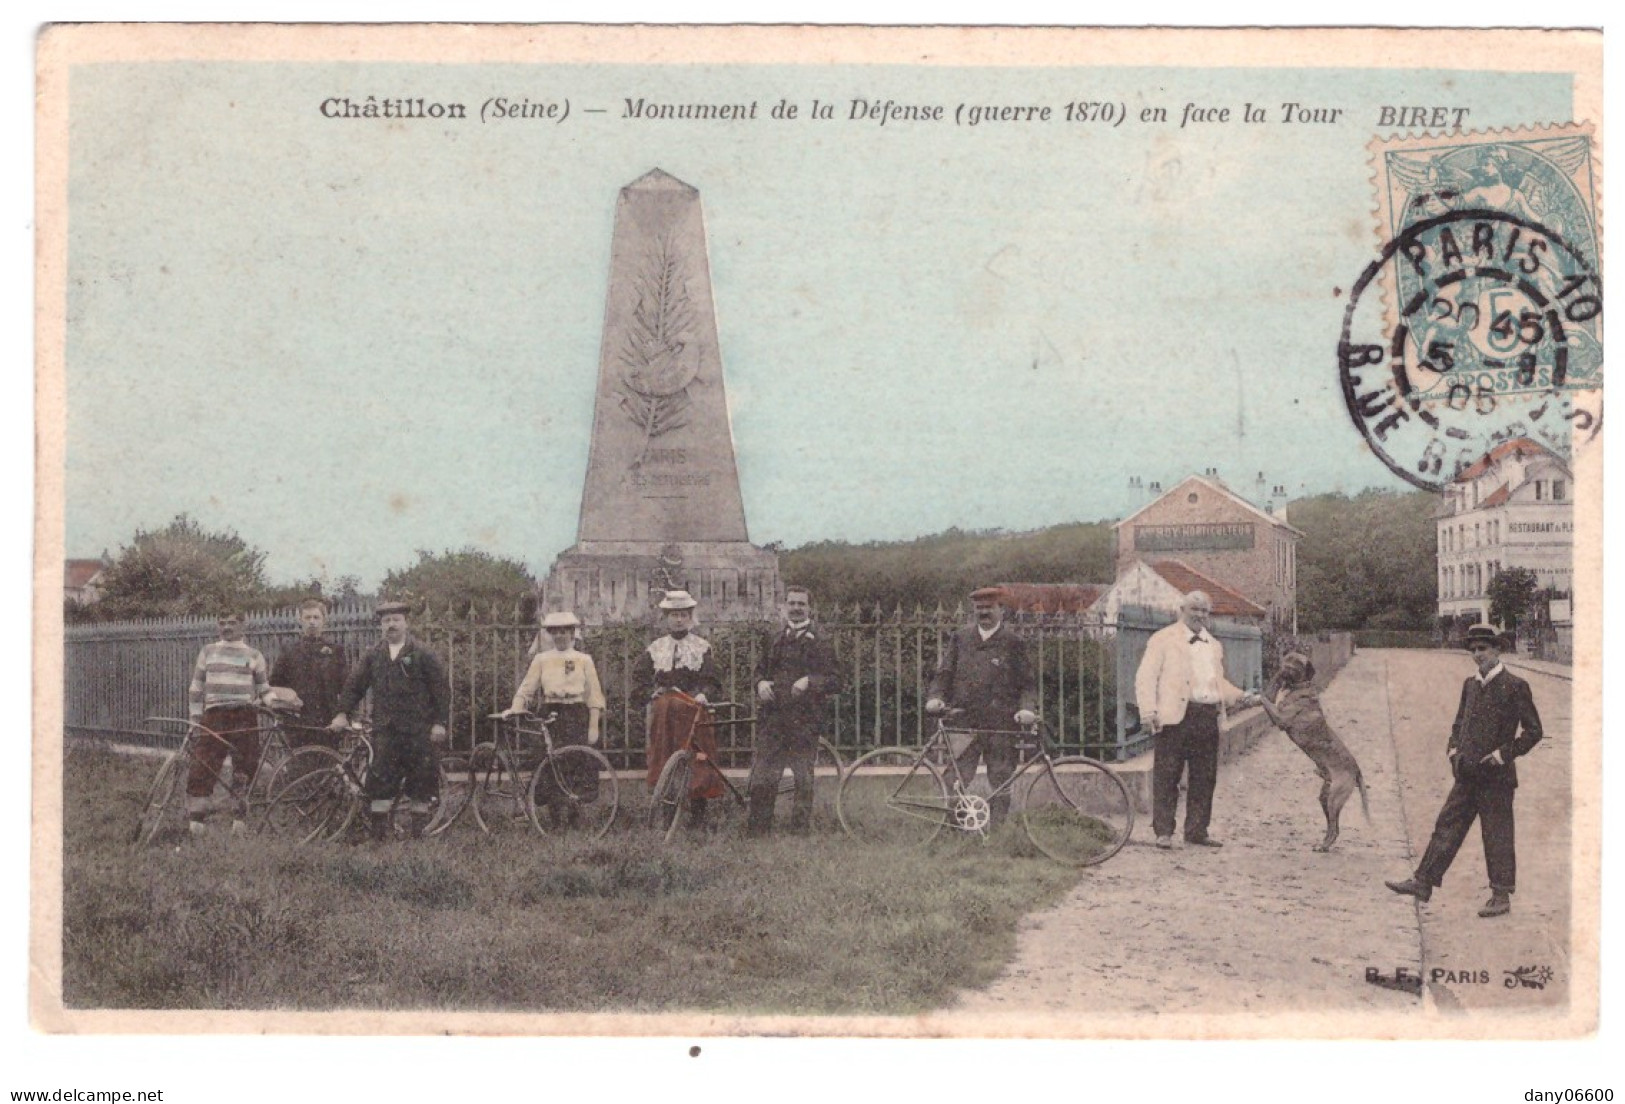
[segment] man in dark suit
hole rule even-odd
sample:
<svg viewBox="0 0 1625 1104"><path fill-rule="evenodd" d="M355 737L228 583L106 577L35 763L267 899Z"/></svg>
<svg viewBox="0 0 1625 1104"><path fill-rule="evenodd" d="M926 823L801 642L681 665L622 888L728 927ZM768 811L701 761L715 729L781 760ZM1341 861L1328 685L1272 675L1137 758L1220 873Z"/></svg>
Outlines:
<svg viewBox="0 0 1625 1104"><path fill-rule="evenodd" d="M814 771L819 735L825 719L827 697L837 684L837 670L832 646L817 630L811 618L811 598L806 588L791 587L786 590L786 627L765 646L756 676L756 691L760 709L749 787L748 835L765 835L771 831L780 780L785 769L789 769L795 784L789 829L804 833L810 828L814 793Z"/></svg>
<svg viewBox="0 0 1625 1104"><path fill-rule="evenodd" d="M955 749L959 777L969 786L981 758L986 757L988 784L996 792L1014 774L1018 758L1011 722L1027 727L1036 723L1036 687L1025 644L1003 620L1004 591L994 587L978 589L971 596L975 623L953 633L948 640L930 687L925 707L927 714L937 715L951 705L966 711L954 724L977 733L962 749ZM997 828L1007 817L1011 798L1007 790L989 800L989 827Z"/></svg>
<svg viewBox="0 0 1625 1104"><path fill-rule="evenodd" d="M1390 890L1426 902L1442 880L1475 819L1479 819L1492 895L1478 914L1486 918L1508 914L1515 885L1515 858L1513 802L1517 781L1513 760L1529 752L1542 737L1542 726L1527 682L1507 672L1501 662L1502 639L1493 627L1482 623L1469 629L1466 643L1479 672L1465 681L1447 749L1455 781L1439 814L1429 845L1412 879L1385 883Z"/></svg>
<svg viewBox="0 0 1625 1104"><path fill-rule="evenodd" d="M285 726L289 745L295 747L317 744L337 749L337 734L325 728L338 710L338 699L347 681L348 668L342 646L324 635L327 607L322 597L312 597L301 602L298 610L301 628L301 637L280 651L270 675L272 686L292 690L297 702L291 703L297 715Z"/></svg>
<svg viewBox="0 0 1625 1104"><path fill-rule="evenodd" d="M374 608L384 636L380 643L363 654L340 695L337 714L328 727L341 732L349 726L349 717L370 690L372 697L374 757L368 773L364 795L369 801L370 835L376 842L388 838L390 815L398 792L404 791L412 815L408 835L420 838L430 818L439 783L434 746L447 742L446 721L449 715L449 686L443 665L434 652L417 643L408 630L409 605L401 602L384 602Z"/></svg>

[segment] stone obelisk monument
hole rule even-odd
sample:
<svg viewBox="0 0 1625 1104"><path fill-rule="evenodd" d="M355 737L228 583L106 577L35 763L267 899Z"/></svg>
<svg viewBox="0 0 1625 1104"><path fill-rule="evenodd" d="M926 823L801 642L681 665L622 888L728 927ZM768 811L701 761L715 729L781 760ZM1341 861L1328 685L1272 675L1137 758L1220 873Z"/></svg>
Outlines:
<svg viewBox="0 0 1625 1104"><path fill-rule="evenodd" d="M576 544L557 558L543 588L547 608L571 607L589 625L643 619L668 589L687 589L700 601L703 620L754 620L773 616L781 588L776 555L749 543L724 388L700 196L697 190L656 168L621 190L616 210L592 435Z"/></svg>

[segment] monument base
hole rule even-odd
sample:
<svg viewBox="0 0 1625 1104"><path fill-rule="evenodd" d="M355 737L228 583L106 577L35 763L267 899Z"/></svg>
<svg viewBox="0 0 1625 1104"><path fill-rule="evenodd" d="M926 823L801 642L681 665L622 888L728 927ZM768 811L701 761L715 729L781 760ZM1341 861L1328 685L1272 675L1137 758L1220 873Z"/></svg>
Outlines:
<svg viewBox="0 0 1625 1104"><path fill-rule="evenodd" d="M701 622L775 620L783 593L777 554L746 542L695 542L583 541L558 556L541 588L543 609L570 609L588 626L657 619L659 603L668 589L688 590L699 603L698 614Z"/></svg>

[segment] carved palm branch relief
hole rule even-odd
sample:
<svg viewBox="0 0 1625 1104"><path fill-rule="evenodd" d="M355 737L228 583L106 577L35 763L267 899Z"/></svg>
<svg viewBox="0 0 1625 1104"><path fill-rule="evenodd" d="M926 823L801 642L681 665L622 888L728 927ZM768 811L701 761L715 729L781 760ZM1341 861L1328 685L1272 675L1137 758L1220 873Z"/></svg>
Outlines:
<svg viewBox="0 0 1625 1104"><path fill-rule="evenodd" d="M619 405L643 433L643 446L632 467L643 464L653 439L687 424L691 401L687 390L699 372L699 352L692 329L697 316L687 290L687 260L668 235L662 235L648 252L634 283L636 300L619 353L621 368Z"/></svg>

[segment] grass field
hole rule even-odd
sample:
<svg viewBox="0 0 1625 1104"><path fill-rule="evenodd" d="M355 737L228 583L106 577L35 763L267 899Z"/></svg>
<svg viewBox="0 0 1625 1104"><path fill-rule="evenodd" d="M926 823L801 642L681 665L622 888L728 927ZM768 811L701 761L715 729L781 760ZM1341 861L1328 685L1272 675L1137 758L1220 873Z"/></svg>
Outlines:
<svg viewBox="0 0 1625 1104"><path fill-rule="evenodd" d="M644 787L623 781L621 826L598 841L519 834L485 837L466 818L443 837L416 843L299 846L265 834L234 838L213 822L209 836L181 845L133 851L127 841L158 760L71 746L65 760L63 926L64 1000L70 1007L287 1009L400 1008L464 1010L645 1012L694 1009L748 1013L911 1013L944 1006L959 988L991 982L1012 952L1018 918L1057 899L1084 875L1042 858L1013 824L987 844L955 841L922 853L861 847L827 823L810 836L748 841L728 832L665 844L642 826Z"/></svg>

